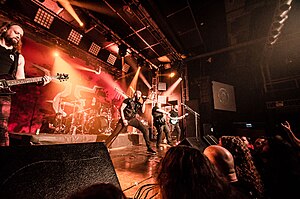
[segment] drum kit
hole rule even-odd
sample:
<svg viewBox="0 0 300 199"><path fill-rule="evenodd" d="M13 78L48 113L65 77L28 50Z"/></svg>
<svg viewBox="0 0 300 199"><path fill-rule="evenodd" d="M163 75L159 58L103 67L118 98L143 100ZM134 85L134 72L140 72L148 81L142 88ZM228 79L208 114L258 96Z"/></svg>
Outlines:
<svg viewBox="0 0 300 199"><path fill-rule="evenodd" d="M53 133L73 134L71 135L80 134L88 134L111 133L114 127L114 122L115 120L112 113L113 109L111 105L107 103L93 103L89 106L85 106L85 99L79 99L71 101L60 101L60 112L56 113L55 117L53 121L57 121L53 124L57 130Z"/></svg>

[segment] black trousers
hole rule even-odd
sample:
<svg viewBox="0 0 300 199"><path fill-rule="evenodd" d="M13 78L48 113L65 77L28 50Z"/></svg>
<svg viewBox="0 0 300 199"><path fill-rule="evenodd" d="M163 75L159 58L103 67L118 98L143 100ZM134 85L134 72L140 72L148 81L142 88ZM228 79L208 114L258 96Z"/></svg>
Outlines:
<svg viewBox="0 0 300 199"><path fill-rule="evenodd" d="M148 127L147 129L142 123L142 122L135 118L128 120L128 126L132 126L141 131L143 135L143 137L145 141L147 148L151 148L149 137ZM122 119L120 119L117 124L116 127L112 133L105 141L106 146L109 148L120 133L125 133L127 129L127 126L124 125Z"/></svg>
<svg viewBox="0 0 300 199"><path fill-rule="evenodd" d="M156 146L159 146L161 142L162 138L162 134L164 131L167 141L168 144L171 144L170 136L170 132L169 128L167 124L162 124L154 123L154 125L157 131L157 141Z"/></svg>
<svg viewBox="0 0 300 199"><path fill-rule="evenodd" d="M177 141L181 141L181 129L179 123L178 122L175 124L170 124L171 134L173 134L176 129L177 132Z"/></svg>

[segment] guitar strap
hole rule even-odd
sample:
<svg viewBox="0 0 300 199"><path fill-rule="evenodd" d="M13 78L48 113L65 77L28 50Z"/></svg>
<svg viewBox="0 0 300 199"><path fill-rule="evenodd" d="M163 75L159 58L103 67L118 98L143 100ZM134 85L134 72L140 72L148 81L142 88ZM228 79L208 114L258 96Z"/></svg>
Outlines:
<svg viewBox="0 0 300 199"><path fill-rule="evenodd" d="M15 59L13 60L15 60L13 65L10 69L9 74L12 75L13 79L17 78L16 77L16 74L18 66L19 55L20 53L19 52L15 52L14 55L15 55Z"/></svg>

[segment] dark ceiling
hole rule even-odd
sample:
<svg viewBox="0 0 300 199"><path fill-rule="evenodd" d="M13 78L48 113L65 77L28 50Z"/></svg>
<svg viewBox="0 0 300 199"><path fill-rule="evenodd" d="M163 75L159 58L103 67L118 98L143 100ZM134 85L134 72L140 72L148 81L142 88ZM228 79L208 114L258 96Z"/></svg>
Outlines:
<svg viewBox="0 0 300 199"><path fill-rule="evenodd" d="M1 4L1 16L15 20L23 24L30 33L31 37L61 46L66 50L72 53L87 53L95 58L87 61L92 65L100 60L109 72L117 76L121 76L122 64L121 57L118 52L118 46L122 45L131 54L125 57L125 61L129 66L146 64L148 69L164 67L176 67L180 63L185 63L202 58L211 58L211 56L235 50L235 54L227 56L227 60L220 59L219 64L213 66L222 72L219 65L235 62L245 62L245 56L253 58L249 51L240 49L256 44L264 45L271 25L275 9L279 1L257 0L204 0L102 0L71 0L3 0ZM43 11L54 19L48 29L37 22L36 18L39 10ZM80 42L76 44L68 40L69 34L73 30L82 36ZM66 4L70 5L85 26L80 26L78 22L67 9ZM93 45L102 49L94 54L89 51ZM117 58L114 63L109 63L110 53ZM294 0L295 7L300 4ZM264 51L256 49L257 53ZM128 73L133 70L131 66ZM113 51L113 46L117 50Z"/></svg>

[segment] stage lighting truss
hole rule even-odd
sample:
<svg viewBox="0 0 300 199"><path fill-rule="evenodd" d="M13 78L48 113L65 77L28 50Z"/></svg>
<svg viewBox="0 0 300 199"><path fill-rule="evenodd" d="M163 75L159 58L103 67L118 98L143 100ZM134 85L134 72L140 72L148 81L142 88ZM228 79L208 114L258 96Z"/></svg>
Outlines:
<svg viewBox="0 0 300 199"><path fill-rule="evenodd" d="M80 42L83 36L78 32L73 29L72 29L67 39L69 41L77 45L79 45Z"/></svg>
<svg viewBox="0 0 300 199"><path fill-rule="evenodd" d="M101 48L101 47L93 42L92 43L88 51L89 52L94 55L97 56Z"/></svg>
<svg viewBox="0 0 300 199"><path fill-rule="evenodd" d="M291 9L291 6L292 0L280 0L275 12L273 19L273 23L272 24L269 32L267 44L269 45L273 45L278 39L280 34L281 34L281 29L283 28L284 24L288 18L288 14Z"/></svg>
<svg viewBox="0 0 300 199"><path fill-rule="evenodd" d="M54 17L45 11L39 8L35 16L34 21L39 24L43 26L48 29L50 29L51 24L53 23Z"/></svg>

